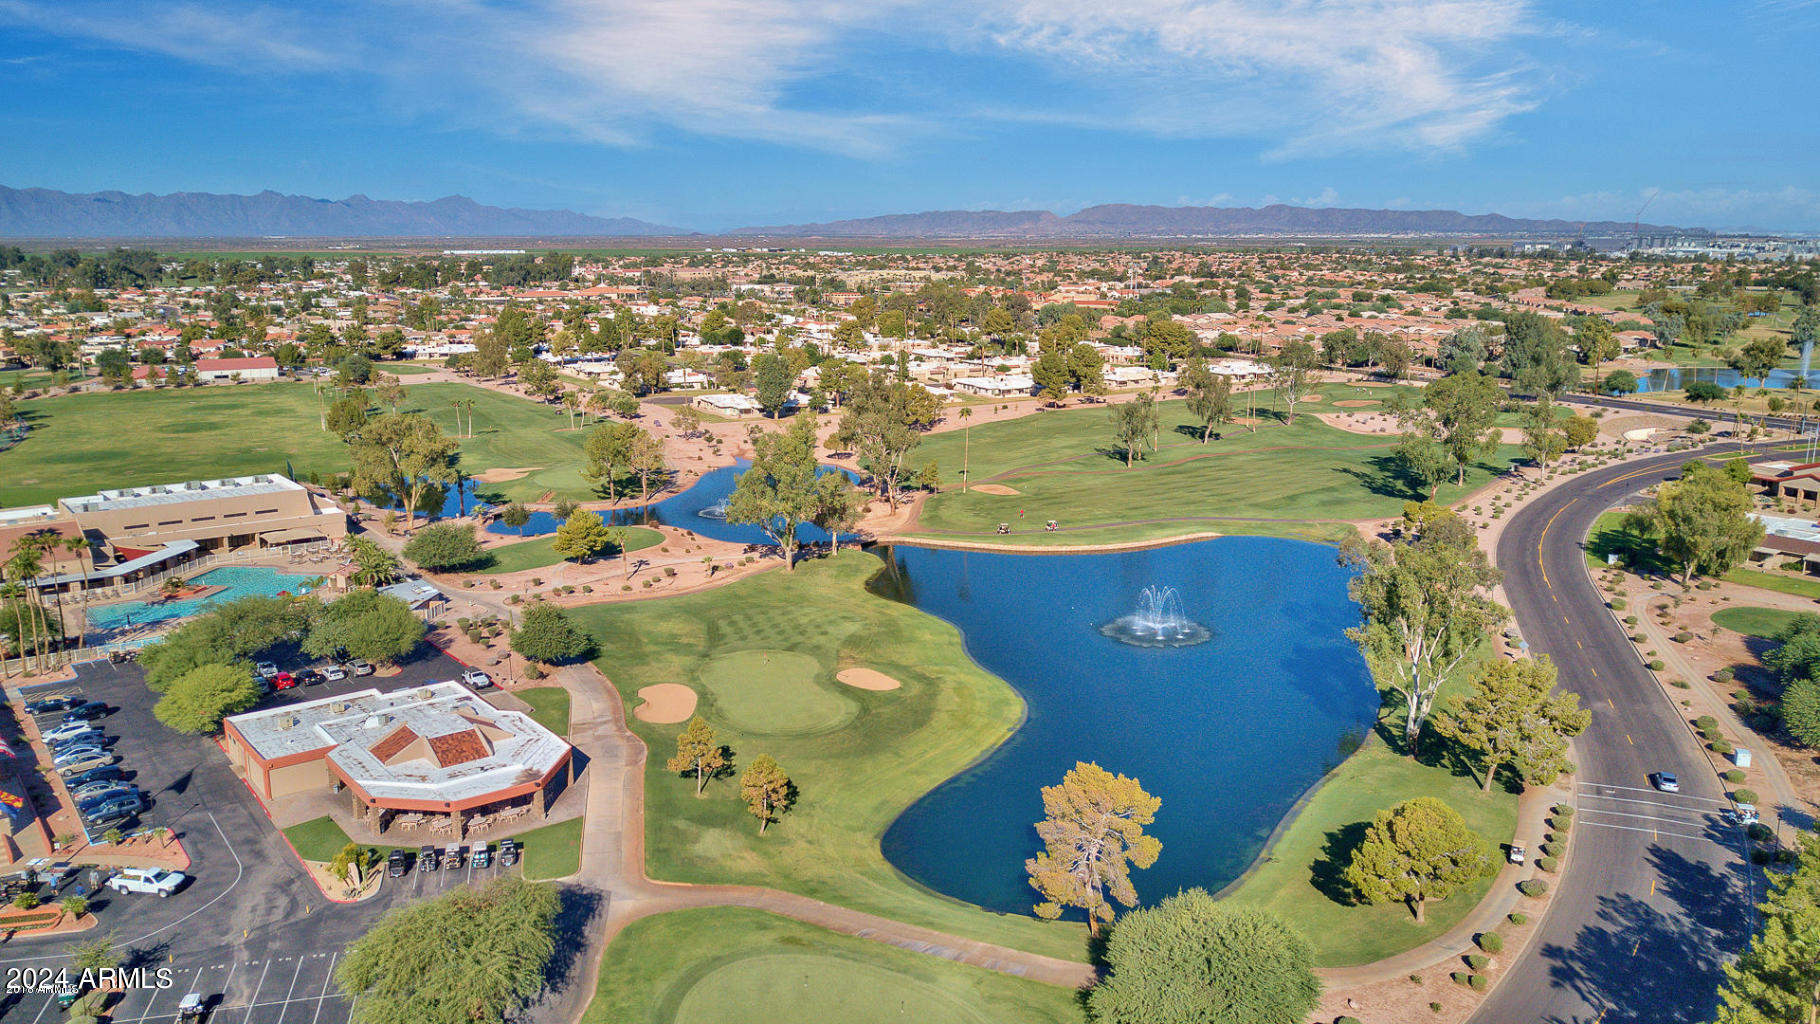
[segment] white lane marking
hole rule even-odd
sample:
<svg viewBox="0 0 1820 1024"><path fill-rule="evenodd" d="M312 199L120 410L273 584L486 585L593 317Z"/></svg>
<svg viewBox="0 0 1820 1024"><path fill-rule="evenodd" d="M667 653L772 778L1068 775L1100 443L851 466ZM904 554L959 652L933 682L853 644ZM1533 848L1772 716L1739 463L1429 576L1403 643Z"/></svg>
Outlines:
<svg viewBox="0 0 1820 1024"><path fill-rule="evenodd" d="M43 1017L45 1013L55 1002L55 994L53 993L48 996L38 1015L33 1018L33 1024L36 1024Z"/></svg>
<svg viewBox="0 0 1820 1024"><path fill-rule="evenodd" d="M1588 808L1584 813L1654 821L1661 821L1684 826L1698 826L1710 823L1699 821L1690 821L1685 819L1664 817L1630 812L1612 811Z"/></svg>
<svg viewBox="0 0 1820 1024"><path fill-rule="evenodd" d="M119 947L131 947L139 945L148 939L170 930L196 917L232 893L244 877L244 865L216 819L212 812L206 812L236 864L236 876L228 888L204 904L178 920L137 937L116 942ZM20 959L12 962L29 962L64 958L68 956L68 952Z"/></svg>
<svg viewBox="0 0 1820 1024"><path fill-rule="evenodd" d="M1585 822L1586 827L1596 827L1644 833L1659 837L1664 836L1671 836L1696 840L1714 842L1718 846L1723 844L1704 836L1647 828L1641 828L1597 822Z"/></svg>
<svg viewBox="0 0 1820 1024"><path fill-rule="evenodd" d="M332 980L335 960L338 955L338 951L331 956L328 973L323 984L323 989L317 999L317 1005L315 1013L312 1017L311 1024L316 1024L322 1009L322 1004L325 999Z"/></svg>
<svg viewBox="0 0 1820 1024"><path fill-rule="evenodd" d="M1623 786L1607 784L1582 782L1577 784L1582 788L1612 789L1625 791L1650 793L1662 796L1670 795L1654 788ZM1724 805L1730 801L1686 795L1673 794L1682 800L1695 801ZM1601 794L1585 794L1595 796Z"/></svg>
<svg viewBox="0 0 1820 1024"><path fill-rule="evenodd" d="M293 978L286 994L285 1001L288 1005L295 990L297 979L300 974L304 961L304 957L300 955L297 959L297 965L294 971ZM282 1011L278 1019L282 1021Z"/></svg>
<svg viewBox="0 0 1820 1024"><path fill-rule="evenodd" d="M253 1007L257 1005L258 992L262 989L264 980L270 968L272 961L268 959L264 963L261 973L247 1005L247 1012L241 1021L245 1024L250 1021Z"/></svg>
<svg viewBox="0 0 1820 1024"><path fill-rule="evenodd" d="M1614 797L1587 794L1586 798L1646 806L1666 810L1680 811L1684 813L1706 815L1718 812L1712 809L1691 807L1662 801L1637 800L1632 798ZM1620 813L1593 806L1583 806L1582 810L1589 813Z"/></svg>

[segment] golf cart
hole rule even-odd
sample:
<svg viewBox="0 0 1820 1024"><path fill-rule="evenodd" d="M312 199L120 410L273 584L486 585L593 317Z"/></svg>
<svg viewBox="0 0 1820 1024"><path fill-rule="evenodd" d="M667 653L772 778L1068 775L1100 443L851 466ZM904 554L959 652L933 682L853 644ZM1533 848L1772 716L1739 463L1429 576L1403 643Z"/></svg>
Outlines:
<svg viewBox="0 0 1820 1024"><path fill-rule="evenodd" d="M444 860L449 870L459 870L462 866L465 847L457 843L449 843L444 852Z"/></svg>
<svg viewBox="0 0 1820 1024"><path fill-rule="evenodd" d="M1509 846L1508 861L1512 864L1523 864L1526 859L1526 845L1522 842L1513 840Z"/></svg>
<svg viewBox="0 0 1820 1024"><path fill-rule="evenodd" d="M510 867L517 864L520 856L520 849L514 838L506 838L501 841L499 851L499 862L502 867Z"/></svg>
<svg viewBox="0 0 1820 1024"><path fill-rule="evenodd" d="M407 870L406 855L403 849L393 848L388 857L388 876L395 878L404 876Z"/></svg>
<svg viewBox="0 0 1820 1024"><path fill-rule="evenodd" d="M418 856L418 863L420 870L432 872L439 870L440 866L438 851L433 845L425 845L420 848Z"/></svg>
<svg viewBox="0 0 1820 1024"><path fill-rule="evenodd" d="M472 851L471 858L472 867L476 869L485 869L489 867L491 862L490 843L482 842L475 845Z"/></svg>
<svg viewBox="0 0 1820 1024"><path fill-rule="evenodd" d="M207 1006L203 996L196 992L190 992L183 997L178 1006L178 1020L184 1022L201 1021L207 1013Z"/></svg>
<svg viewBox="0 0 1820 1024"><path fill-rule="evenodd" d="M55 1000L60 1009L67 1010L81 998L83 991L81 983L67 980L56 989Z"/></svg>
<svg viewBox="0 0 1820 1024"><path fill-rule="evenodd" d="M1735 824L1745 826L1758 823L1760 819L1757 810L1754 805L1746 803L1740 803L1727 810L1725 818Z"/></svg>

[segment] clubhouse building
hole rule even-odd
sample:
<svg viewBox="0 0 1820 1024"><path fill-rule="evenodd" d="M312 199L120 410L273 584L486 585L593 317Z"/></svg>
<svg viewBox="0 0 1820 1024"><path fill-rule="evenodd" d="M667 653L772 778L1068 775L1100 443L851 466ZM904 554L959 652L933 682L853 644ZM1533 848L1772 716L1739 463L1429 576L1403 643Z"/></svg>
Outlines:
<svg viewBox="0 0 1820 1024"><path fill-rule="evenodd" d="M449 681L385 692L372 689L233 716L224 721L224 746L234 768L264 802L323 791L347 794L354 818L391 840L458 840L499 825L509 829L544 821L554 800L573 779L572 747L522 712L498 709L458 682Z"/></svg>
<svg viewBox="0 0 1820 1024"><path fill-rule="evenodd" d="M48 533L89 539L93 568L80 573L47 575L37 582L43 588L86 589L127 583L172 567L198 554L338 541L348 533L348 514L330 499L277 473L107 490L60 500L56 505L0 510L0 548L8 548L20 535Z"/></svg>

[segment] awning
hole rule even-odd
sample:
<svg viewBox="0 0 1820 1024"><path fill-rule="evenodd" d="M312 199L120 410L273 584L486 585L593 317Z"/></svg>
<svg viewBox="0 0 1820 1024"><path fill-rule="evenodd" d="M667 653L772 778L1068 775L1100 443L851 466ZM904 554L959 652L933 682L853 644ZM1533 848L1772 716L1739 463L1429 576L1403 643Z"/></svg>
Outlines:
<svg viewBox="0 0 1820 1024"><path fill-rule="evenodd" d="M258 535L259 543L267 545L308 541L318 541L327 539L320 530L309 528L294 528L263 533Z"/></svg>

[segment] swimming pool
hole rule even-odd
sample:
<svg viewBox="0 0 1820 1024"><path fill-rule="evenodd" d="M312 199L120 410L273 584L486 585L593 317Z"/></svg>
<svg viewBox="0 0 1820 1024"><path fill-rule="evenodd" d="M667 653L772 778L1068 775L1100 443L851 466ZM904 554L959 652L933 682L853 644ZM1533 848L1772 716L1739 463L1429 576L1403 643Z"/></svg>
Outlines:
<svg viewBox="0 0 1820 1024"><path fill-rule="evenodd" d="M276 596L283 593L307 593L309 588L302 584L312 577L284 573L272 568L253 566L236 566L212 569L189 580L197 586L224 587L221 591L204 597L169 601L131 601L92 606L87 611L89 631L112 631L136 628L195 615L215 605L246 596Z"/></svg>

